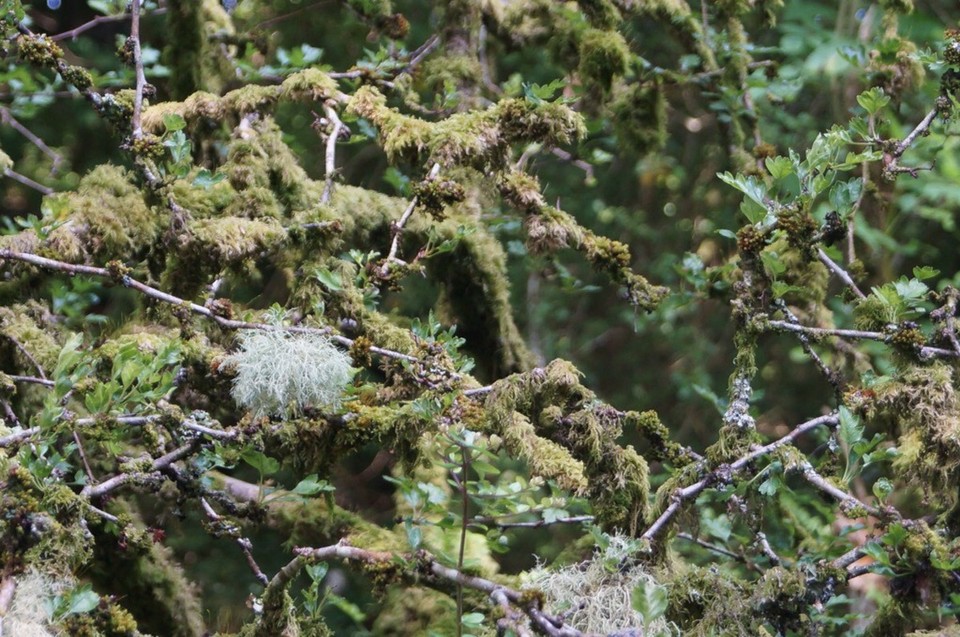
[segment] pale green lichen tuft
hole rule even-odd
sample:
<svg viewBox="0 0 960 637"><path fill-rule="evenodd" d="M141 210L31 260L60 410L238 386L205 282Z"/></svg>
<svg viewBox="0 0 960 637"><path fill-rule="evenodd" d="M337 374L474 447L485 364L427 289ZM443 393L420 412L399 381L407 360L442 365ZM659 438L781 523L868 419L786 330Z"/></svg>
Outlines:
<svg viewBox="0 0 960 637"><path fill-rule="evenodd" d="M606 635L644 624L644 618L634 609L630 597L637 586L658 586L657 582L641 563L622 567L638 549L638 540L614 535L609 538L609 545L586 562L570 565L553 571L542 568L535 568L524 576L524 589L539 591L549 601L547 608L551 613L564 616L568 625L586 633ZM668 624L664 618L659 618L643 626L647 635L667 634Z"/></svg>
<svg viewBox="0 0 960 637"><path fill-rule="evenodd" d="M253 412L254 417L273 416L281 417L301 414L308 407L320 407L336 410L340 407L344 390L352 377L351 362L349 356L335 347L327 337L320 335L293 335L280 330L242 332L240 336L241 346L239 351L225 358L224 365L231 367L237 372L232 394L237 403Z"/></svg>

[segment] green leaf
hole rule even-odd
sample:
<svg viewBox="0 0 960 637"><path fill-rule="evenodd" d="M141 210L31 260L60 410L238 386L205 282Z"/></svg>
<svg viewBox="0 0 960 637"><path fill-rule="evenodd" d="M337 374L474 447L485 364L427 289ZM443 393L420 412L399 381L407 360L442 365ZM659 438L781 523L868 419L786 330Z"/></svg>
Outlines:
<svg viewBox="0 0 960 637"><path fill-rule="evenodd" d="M717 175L721 180L745 194L751 200L760 206L765 210L766 189L763 183L753 176L733 175L728 172L724 172ZM756 221L751 222L756 224Z"/></svg>
<svg viewBox="0 0 960 637"><path fill-rule="evenodd" d="M91 589L90 585L84 585L70 592L66 598L64 607L63 616L86 613L91 611L99 605L100 600L100 596Z"/></svg>
<svg viewBox="0 0 960 637"><path fill-rule="evenodd" d="M792 162L788 157L779 156L775 157L769 157L764 161L767 169L775 180L782 179L794 173L794 167Z"/></svg>
<svg viewBox="0 0 960 637"><path fill-rule="evenodd" d="M644 579L631 592L631 600L633 609L641 615L645 626L648 626L665 615L668 603L668 595L666 587Z"/></svg>
<svg viewBox="0 0 960 637"><path fill-rule="evenodd" d="M279 461L270 457L255 449L245 449L241 455L243 460L254 468L263 476L271 475L279 470L280 466Z"/></svg>
<svg viewBox="0 0 960 637"><path fill-rule="evenodd" d="M329 269L321 267L314 268L313 276L317 281L323 285L329 290L333 292L343 291L343 286L340 274L332 272Z"/></svg>
<svg viewBox="0 0 960 637"><path fill-rule="evenodd" d="M481 626L483 621L485 618L482 613L473 612L464 614L461 619L461 623L465 626L471 628L477 628Z"/></svg>
<svg viewBox="0 0 960 637"><path fill-rule="evenodd" d="M849 449L862 439L864 429L857 416L844 406L841 406L839 412L838 439Z"/></svg>
<svg viewBox="0 0 960 637"><path fill-rule="evenodd" d="M171 133L182 130L186 127L186 122L184 118L178 114L174 113L168 113L163 115L163 123L167 132Z"/></svg>
<svg viewBox="0 0 960 637"><path fill-rule="evenodd" d="M894 486L887 478L880 478L872 485L872 491L875 497L882 503L894 490Z"/></svg>
<svg viewBox="0 0 960 637"><path fill-rule="evenodd" d="M913 268L913 274L915 278L921 281L933 278L939 275L940 271L934 268L927 266L919 266Z"/></svg>
<svg viewBox="0 0 960 637"><path fill-rule="evenodd" d="M227 175L219 172L215 174L206 169L201 169L194 178L192 184L205 190L225 180Z"/></svg>
<svg viewBox="0 0 960 637"><path fill-rule="evenodd" d="M407 538L412 549L418 549L422 543L422 532L419 526L414 525L409 519L405 523Z"/></svg>
<svg viewBox="0 0 960 637"><path fill-rule="evenodd" d="M875 115L887 105L890 101L890 97L886 95L882 89L878 87L874 87L864 92L857 96L857 103L866 110L869 115Z"/></svg>
<svg viewBox="0 0 960 637"><path fill-rule="evenodd" d="M775 495L783 483L778 475L772 475L760 485L758 489L759 493L769 497Z"/></svg>
<svg viewBox="0 0 960 637"><path fill-rule="evenodd" d="M317 474L311 474L299 482L291 492L303 496L308 496L323 492L331 492L335 491L335 487L331 485L325 480L319 480Z"/></svg>

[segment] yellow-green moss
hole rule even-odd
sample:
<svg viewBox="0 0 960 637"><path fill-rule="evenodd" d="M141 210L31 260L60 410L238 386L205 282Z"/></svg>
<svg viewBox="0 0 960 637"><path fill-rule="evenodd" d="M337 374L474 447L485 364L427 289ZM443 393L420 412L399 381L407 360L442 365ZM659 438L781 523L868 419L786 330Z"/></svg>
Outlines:
<svg viewBox="0 0 960 637"><path fill-rule="evenodd" d="M58 247L73 246L70 252L76 252L76 241L80 243L84 252L103 261L113 258L128 259L146 248L152 246L169 223L169 210L160 207L152 208L148 207L141 192L124 169L110 164L102 164L82 178L76 191L57 195L59 205L70 212L70 223L62 225L49 234L49 245Z"/></svg>
<svg viewBox="0 0 960 637"><path fill-rule="evenodd" d="M613 79L624 74L629 64L630 52L625 40L619 32L590 28L580 38L580 58L578 71L585 82L598 84L605 92L610 89Z"/></svg>

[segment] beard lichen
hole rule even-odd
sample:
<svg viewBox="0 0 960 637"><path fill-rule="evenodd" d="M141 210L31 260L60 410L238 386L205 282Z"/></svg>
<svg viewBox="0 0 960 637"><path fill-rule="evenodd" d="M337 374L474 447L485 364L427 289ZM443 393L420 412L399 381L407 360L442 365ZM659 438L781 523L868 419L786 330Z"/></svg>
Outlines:
<svg viewBox="0 0 960 637"><path fill-rule="evenodd" d="M352 378L352 371L349 357L333 345L328 338L320 335L293 335L280 330L242 332L240 336L241 350L224 358L224 364L233 368L237 373L232 393L237 403L251 411L254 417L298 415L309 405L336 410L340 407L343 391Z"/></svg>
<svg viewBox="0 0 960 637"><path fill-rule="evenodd" d="M539 591L549 602L547 608L551 613L562 616L568 625L589 634L605 635L636 626L644 626L644 634L656 635L670 634L668 621L662 617L644 625L644 617L634 609L630 597L637 586L657 586L657 581L643 564L631 564L628 560L636 549L636 541L625 536L609 536L609 545L585 562L550 570L540 567L532 570L523 576L525 591Z"/></svg>

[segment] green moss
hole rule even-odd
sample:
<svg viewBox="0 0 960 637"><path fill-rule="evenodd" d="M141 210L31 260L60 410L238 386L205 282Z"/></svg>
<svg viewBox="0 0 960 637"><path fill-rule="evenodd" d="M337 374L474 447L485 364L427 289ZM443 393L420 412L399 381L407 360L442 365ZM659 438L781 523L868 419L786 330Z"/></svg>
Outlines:
<svg viewBox="0 0 960 637"><path fill-rule="evenodd" d="M276 249L286 239L286 233L279 223L269 220L223 217L214 219L200 219L189 222L187 226L190 232L189 249L213 261L221 266L258 256L261 252Z"/></svg>
<svg viewBox="0 0 960 637"><path fill-rule="evenodd" d="M62 225L49 234L48 246L68 249L69 253L76 253L78 248L101 261L117 258L129 259L154 244L169 223L169 211L163 207L155 209L148 207L140 190L133 184L129 173L120 167L104 163L82 178L76 191L58 195L59 205L70 212L71 223ZM56 254L54 258L62 258L64 254Z"/></svg>
<svg viewBox="0 0 960 637"><path fill-rule="evenodd" d="M55 335L57 331L54 324L50 322L53 318L45 307L34 301L0 308L0 334L6 337L0 345L8 347L17 368L22 374L33 375L37 373L35 363L41 366L46 373L52 371L56 364L62 347Z"/></svg>
<svg viewBox="0 0 960 637"><path fill-rule="evenodd" d="M232 22L218 0L173 0L167 9L166 47L163 53L163 61L171 70L171 91L175 98L182 100L199 89L219 93L225 82L232 74L231 64L219 50L219 44L210 37L218 33L234 34Z"/></svg>
<svg viewBox="0 0 960 637"><path fill-rule="evenodd" d="M382 609L374 621L372 629L375 634L387 637L400 637L409 635L434 633L452 635L457 632L456 602L447 595L420 586L392 587L382 602Z"/></svg>
<svg viewBox="0 0 960 637"><path fill-rule="evenodd" d="M960 471L960 406L955 387L955 372L951 366L941 363L935 363L928 366L915 365L906 369L894 380L889 380L874 387L875 396L865 413L869 423L899 431L898 447L900 452L893 462L893 467L901 478L921 488L926 494L942 503L942 509L950 509L957 505L958 494L955 485Z"/></svg>
<svg viewBox="0 0 960 637"><path fill-rule="evenodd" d="M63 51L55 42L44 35L20 35L17 39L18 54L21 60L39 66L51 68L55 67L58 61L63 58Z"/></svg>
<svg viewBox="0 0 960 637"><path fill-rule="evenodd" d="M349 111L370 120L379 130L381 146L391 159L407 158L416 159L423 154L428 155L428 160L421 163L439 162L441 166L468 165L486 169L496 169L505 166L508 147L512 143L535 141L547 145L565 144L580 137L585 130L581 116L563 104L545 103L535 105L524 100L506 99L485 110L459 113L434 123L405 115L387 106L385 97L373 87L362 87L352 97L348 107Z"/></svg>
<svg viewBox="0 0 960 637"><path fill-rule="evenodd" d="M622 75L626 72L630 59L630 52L626 42L621 34L616 31L608 31L592 28L586 31L581 38L579 51L580 59L578 70L584 81L588 83L595 83L605 91L610 89L613 79Z"/></svg>
<svg viewBox="0 0 960 637"><path fill-rule="evenodd" d="M658 81L646 83L637 83L632 85L615 87L612 100L609 107L613 126L619 140L628 147L641 154L662 148L666 142L666 100Z"/></svg>
<svg viewBox="0 0 960 637"><path fill-rule="evenodd" d="M532 474L555 480L564 488L580 492L593 502L598 523L608 529L620 529L633 535L646 513L649 488L646 461L630 447L622 448L616 441L622 430L624 415L595 400L595 395L579 383L579 372L569 363L556 359L545 368L509 377L495 383L486 403L489 433L499 435L509 451L527 461Z"/></svg>

